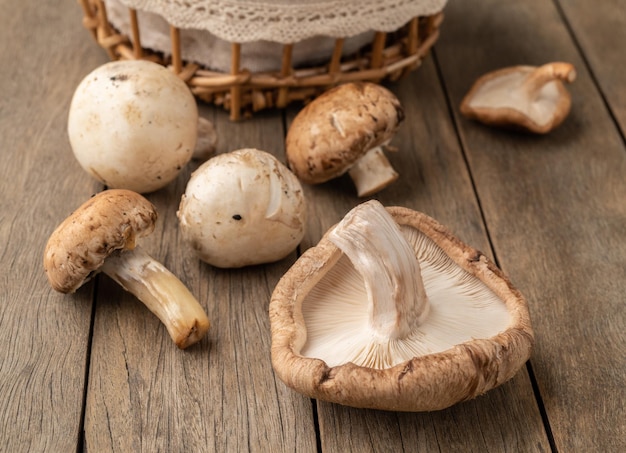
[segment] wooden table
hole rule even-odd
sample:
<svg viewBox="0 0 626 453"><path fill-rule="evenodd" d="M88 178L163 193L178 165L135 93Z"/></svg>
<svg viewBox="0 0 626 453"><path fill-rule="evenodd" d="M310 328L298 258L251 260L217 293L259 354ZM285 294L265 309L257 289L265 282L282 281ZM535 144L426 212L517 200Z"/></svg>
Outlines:
<svg viewBox="0 0 626 453"><path fill-rule="evenodd" d="M169 187L147 196L161 212L157 232L144 246L184 281L206 309L213 324L207 339L183 352L174 347L160 321L106 277L99 277L70 297L51 291L42 270L42 250L53 228L80 203L103 188L80 169L69 148L66 129L69 100L81 78L108 59L81 26L81 9L75 1L0 0L0 75L1 204L0 215L0 450L9 452L128 451L326 451L622 452L626 450L626 125L626 11L621 0L451 0L446 9L441 38L420 69L390 86L406 107L406 121L394 143L400 150L389 158L402 173L398 182L375 197L387 205L401 205L425 212L449 227L458 237L492 257L528 299L537 342L530 362L510 382L478 398L435 413L400 413L355 409L311 400L286 388L271 369L268 302L276 282L297 258L296 253L278 263L237 270L218 270L190 256L178 232L175 211L194 162ZM488 71L513 64L540 64L557 59L575 64L579 78L569 87L574 100L571 114L562 126L546 136L533 136L491 129L460 117L457 105L475 78ZM201 113L215 123L220 137L218 153L253 146L273 153L283 160L285 126L299 108L266 112L240 123L229 122L227 112L202 104ZM307 189L310 222L300 252L317 243L324 231L360 201L346 177Z"/></svg>

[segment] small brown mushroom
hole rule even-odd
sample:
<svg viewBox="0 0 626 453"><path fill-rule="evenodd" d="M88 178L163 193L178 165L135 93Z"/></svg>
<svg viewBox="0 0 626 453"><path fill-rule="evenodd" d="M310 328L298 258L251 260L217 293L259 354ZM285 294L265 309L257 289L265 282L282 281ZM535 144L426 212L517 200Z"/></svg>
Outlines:
<svg viewBox="0 0 626 453"><path fill-rule="evenodd" d="M477 80L462 101L460 108L461 114L489 125L519 128L535 133L544 134L554 129L567 117L571 107L571 97L563 82L571 82L575 80L576 74L574 67L570 63L556 62L537 67L531 66L514 66L488 73Z"/></svg>
<svg viewBox="0 0 626 453"><path fill-rule="evenodd" d="M49 283L54 290L64 293L73 293L97 272L102 271L144 303L163 323L177 346L183 349L202 339L209 327L209 321L202 307L180 280L136 244L136 239L150 234L154 229L157 214L153 205L141 195L125 189L111 189L97 194L82 205L58 226L50 237L45 249L43 263Z"/></svg>
<svg viewBox="0 0 626 453"><path fill-rule="evenodd" d="M404 118L403 110L398 99L386 88L374 83L348 83L334 88L322 94L302 109L294 119L288 131L286 139L286 156L291 169L304 183L317 184L325 182L348 172L356 187L359 197L368 196L381 190L397 179L398 175L384 155L383 149L391 140Z"/></svg>
<svg viewBox="0 0 626 453"><path fill-rule="evenodd" d="M273 366L279 378L292 388L310 397L355 407L400 411L428 411L441 409L477 396L509 380L529 358L534 341L526 301L499 269L482 254L459 241L444 227L426 215L402 207L384 208L378 201L372 200L356 207L314 247L306 251L277 284L270 303Z"/></svg>

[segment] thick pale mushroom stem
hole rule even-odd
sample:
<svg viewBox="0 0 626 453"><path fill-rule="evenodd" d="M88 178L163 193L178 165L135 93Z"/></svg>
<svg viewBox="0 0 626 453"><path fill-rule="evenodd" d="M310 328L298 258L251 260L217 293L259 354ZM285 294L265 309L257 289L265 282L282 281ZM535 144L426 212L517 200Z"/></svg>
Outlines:
<svg viewBox="0 0 626 453"><path fill-rule="evenodd" d="M355 268L363 276L370 306L370 326L380 339L381 343L396 339L403 339L426 319L429 309L429 304L424 287L419 264L414 251L387 210L378 201L372 200L358 206L348 213L329 235L329 239L349 258Z"/></svg>
<svg viewBox="0 0 626 453"><path fill-rule="evenodd" d="M209 328L210 322L201 305L180 280L160 263L156 261L142 249L138 246L131 250L126 250L114 253L106 259L101 270L128 291L134 295L146 305L149 310L159 318L178 347L184 349L200 340Z"/></svg>
<svg viewBox="0 0 626 453"><path fill-rule="evenodd" d="M399 176L390 163L384 154L382 146L377 146L370 150L364 155L352 166L348 172L356 187L358 196L361 197L366 197L381 190L396 180Z"/></svg>
<svg viewBox="0 0 626 453"><path fill-rule="evenodd" d="M529 99L534 99L539 97L540 92L546 84L555 80L561 80L565 82L573 82L576 77L576 72L574 67L572 64L563 62L552 62L536 68L527 76L522 85L522 90L527 93Z"/></svg>

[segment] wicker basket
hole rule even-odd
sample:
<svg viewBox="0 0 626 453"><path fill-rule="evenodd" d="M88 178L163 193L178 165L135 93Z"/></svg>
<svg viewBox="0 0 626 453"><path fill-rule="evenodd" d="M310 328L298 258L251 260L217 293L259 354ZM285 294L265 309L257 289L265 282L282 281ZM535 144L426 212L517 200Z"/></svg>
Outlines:
<svg viewBox="0 0 626 453"><path fill-rule="evenodd" d="M230 112L230 119L235 120L266 108L283 108L293 101L307 102L332 86L351 81L371 81L379 83L385 80L396 80L418 67L439 36L439 28L444 15L440 12L430 16L414 17L405 25L392 33L376 32L371 43L349 57L342 56L344 38L335 39L333 53L325 63L295 68L292 64L292 55L294 44L283 44L282 50L281 70L265 72L253 72L241 67L241 46L247 44L231 43L230 62L230 73L211 70L196 62L182 60L180 30L170 24L171 56L142 47L137 11L133 9L128 10L131 27L131 37L119 32L109 21L106 8L102 0L80 0L84 15L83 24L91 33L98 44L105 49L112 60L127 59L147 59L169 67L184 80L198 99L221 106Z"/></svg>

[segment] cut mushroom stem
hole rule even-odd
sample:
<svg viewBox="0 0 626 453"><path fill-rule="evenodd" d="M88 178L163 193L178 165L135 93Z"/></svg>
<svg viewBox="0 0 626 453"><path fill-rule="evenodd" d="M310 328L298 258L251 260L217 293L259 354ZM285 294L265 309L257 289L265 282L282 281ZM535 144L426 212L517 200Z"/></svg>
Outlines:
<svg viewBox="0 0 626 453"><path fill-rule="evenodd" d="M102 271L144 303L148 309L158 317L165 326L176 345L182 350L202 339L209 327L210 323L202 307L196 299L179 279L160 263L154 259L137 245L133 250L118 251L109 256L101 268Z"/></svg>
<svg viewBox="0 0 626 453"><path fill-rule="evenodd" d="M527 93L530 99L534 99L540 96L540 93L546 84L558 79L565 82L573 82L576 77L576 72L574 67L572 64L563 62L552 62L538 67L531 72L523 83L522 89Z"/></svg>
<svg viewBox="0 0 626 453"><path fill-rule="evenodd" d="M329 239L346 255L363 278L370 307L370 326L379 343L385 343L391 340L404 339L425 320L429 312L429 304L424 287L419 263L411 246L404 237L398 225L379 201L373 200L359 205L347 214L344 218L329 234Z"/></svg>
<svg viewBox="0 0 626 453"><path fill-rule="evenodd" d="M389 185L396 180L399 176L390 163L384 153L382 145L373 148L366 153L349 169L348 173L355 185L359 197L364 197L369 196L381 190Z"/></svg>

